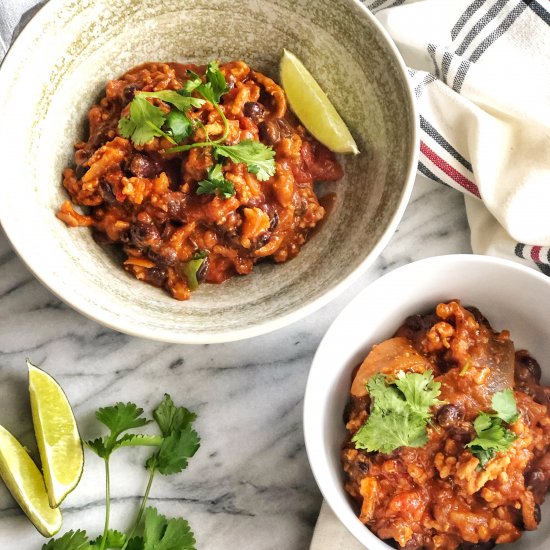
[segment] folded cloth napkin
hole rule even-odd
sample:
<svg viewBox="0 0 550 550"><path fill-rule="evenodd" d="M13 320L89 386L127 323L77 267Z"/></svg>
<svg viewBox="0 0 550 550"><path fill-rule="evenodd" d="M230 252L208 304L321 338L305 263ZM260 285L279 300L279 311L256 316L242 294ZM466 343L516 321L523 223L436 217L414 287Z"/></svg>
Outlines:
<svg viewBox="0 0 550 550"><path fill-rule="evenodd" d="M464 192L473 252L513 259L550 274L550 0L373 0L362 2L375 14L397 45L408 66L420 113L421 140L418 173L433 181L450 186ZM323 503L309 550L359 550L363 548L340 523L327 504Z"/></svg>
<svg viewBox="0 0 550 550"><path fill-rule="evenodd" d="M535 0L442 0L377 1L364 2L376 15L396 43L408 66L419 107L421 132L419 172L429 179L448 185L465 193L473 252L507 257L531 265L550 275L550 87L550 2L539 3Z"/></svg>

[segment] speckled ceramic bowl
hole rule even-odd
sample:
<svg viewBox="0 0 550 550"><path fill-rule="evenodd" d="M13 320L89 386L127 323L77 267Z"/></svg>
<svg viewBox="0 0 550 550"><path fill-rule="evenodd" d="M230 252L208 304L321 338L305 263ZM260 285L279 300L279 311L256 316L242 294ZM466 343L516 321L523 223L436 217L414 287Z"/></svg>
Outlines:
<svg viewBox="0 0 550 550"><path fill-rule="evenodd" d="M364 271L388 242L406 206L416 165L417 115L405 68L399 54L377 22L359 1L349 0L216 0L50 0L18 38L0 70L0 149L2 157L2 193L0 201L0 220L14 247L36 276L54 293L82 313L112 328L152 339L189 343L219 342L253 336L273 330L298 319L325 304ZM160 290L139 282L124 272L112 256L94 242L88 229L68 229L54 214L66 196L61 184L61 170L72 162L73 144L82 135L88 108L101 93L107 80L146 60L205 62L214 58L225 60L242 58L256 68L275 77L283 47L300 57L330 96L356 138L362 155L342 158L347 177L336 186L337 200L328 220L294 260L283 265L259 265L252 275L233 279L221 285L202 285L189 302L177 302Z"/></svg>

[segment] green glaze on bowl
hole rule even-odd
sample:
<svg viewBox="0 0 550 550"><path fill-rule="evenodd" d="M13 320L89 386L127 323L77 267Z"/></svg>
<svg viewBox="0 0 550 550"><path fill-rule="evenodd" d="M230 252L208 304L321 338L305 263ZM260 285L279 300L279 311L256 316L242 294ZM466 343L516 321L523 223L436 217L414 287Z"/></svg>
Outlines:
<svg viewBox="0 0 550 550"><path fill-rule="evenodd" d="M36 276L53 292L82 313L117 330L157 340L195 343L218 342L249 337L282 327L321 307L362 273L387 244L406 206L416 166L417 120L415 107L405 68L394 46L370 13L358 1L222 0L50 0L20 35L0 70L0 113L4 122L0 134L3 168L0 220L14 247ZM353 133L362 154L355 157L342 157L346 176L339 184L320 186L321 193L336 190L337 200L327 221L293 261L281 265L267 264L256 267L252 275L233 279L221 285L202 285L189 302L180 302L126 274L114 257L94 242L88 228L69 229L54 216L66 195L61 185L61 171L72 162L73 143L84 135L87 110L103 91L106 81L145 61L174 61L204 63L215 58L224 61L239 59L277 79L277 66L284 47L299 56L327 93Z"/></svg>

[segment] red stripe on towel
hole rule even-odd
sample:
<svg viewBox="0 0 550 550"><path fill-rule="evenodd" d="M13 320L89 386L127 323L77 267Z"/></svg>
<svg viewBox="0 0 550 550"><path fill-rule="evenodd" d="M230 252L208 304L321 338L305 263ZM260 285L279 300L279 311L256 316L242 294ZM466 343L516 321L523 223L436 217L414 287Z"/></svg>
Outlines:
<svg viewBox="0 0 550 550"><path fill-rule="evenodd" d="M479 190L476 184L465 177L453 167L440 157L429 147L422 141L420 143L420 151L434 164L448 176L462 187L480 199L481 197Z"/></svg>
<svg viewBox="0 0 550 550"><path fill-rule="evenodd" d="M530 254L531 258L534 262L540 262L540 254L541 246L532 246Z"/></svg>

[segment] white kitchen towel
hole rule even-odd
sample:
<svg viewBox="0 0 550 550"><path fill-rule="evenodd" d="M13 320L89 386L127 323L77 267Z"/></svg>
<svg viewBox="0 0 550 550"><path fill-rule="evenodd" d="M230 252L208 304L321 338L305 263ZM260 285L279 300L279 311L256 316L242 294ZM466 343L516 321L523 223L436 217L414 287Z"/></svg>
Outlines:
<svg viewBox="0 0 550 550"><path fill-rule="evenodd" d="M421 132L419 172L431 180L451 186L473 199L466 202L474 252L502 256L525 263L550 275L550 0L386 0L371 1L365 3L376 15L397 45L408 66L419 107Z"/></svg>
<svg viewBox="0 0 550 550"><path fill-rule="evenodd" d="M374 13L396 43L408 67L419 106L421 135L418 171L426 178L464 192L473 252L503 257L521 262L550 275L550 0L371 0L362 2ZM309 550L360 550L364 548L347 531L324 501Z"/></svg>

